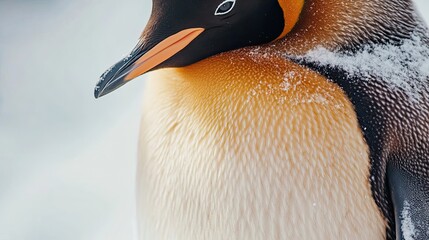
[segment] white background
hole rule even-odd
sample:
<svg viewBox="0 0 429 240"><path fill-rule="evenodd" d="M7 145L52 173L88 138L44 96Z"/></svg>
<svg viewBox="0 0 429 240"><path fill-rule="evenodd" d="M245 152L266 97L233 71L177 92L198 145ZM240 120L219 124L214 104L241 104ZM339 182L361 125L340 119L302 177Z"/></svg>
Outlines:
<svg viewBox="0 0 429 240"><path fill-rule="evenodd" d="M147 20L151 7L150 0L70 0L0 0L0 240L123 240L132 239L136 236L134 186L138 125L141 112L139 108L143 80L137 80L99 100L94 100L92 92L99 75L133 48ZM429 21L429 1L418 0L418 9Z"/></svg>

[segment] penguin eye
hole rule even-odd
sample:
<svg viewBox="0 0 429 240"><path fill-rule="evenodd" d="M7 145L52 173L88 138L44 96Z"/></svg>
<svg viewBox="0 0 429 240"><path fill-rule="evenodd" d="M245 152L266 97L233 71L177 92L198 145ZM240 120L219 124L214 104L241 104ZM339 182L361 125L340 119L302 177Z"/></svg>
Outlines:
<svg viewBox="0 0 429 240"><path fill-rule="evenodd" d="M220 4L217 8L215 12L215 15L224 15L230 12L231 12L235 5L236 0L226 0Z"/></svg>

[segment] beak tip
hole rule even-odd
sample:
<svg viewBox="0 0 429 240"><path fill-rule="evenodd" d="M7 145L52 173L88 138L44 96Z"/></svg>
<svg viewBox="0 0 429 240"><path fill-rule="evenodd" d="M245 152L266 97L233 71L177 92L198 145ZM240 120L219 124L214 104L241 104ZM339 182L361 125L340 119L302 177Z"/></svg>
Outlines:
<svg viewBox="0 0 429 240"><path fill-rule="evenodd" d="M99 81L99 83L95 86L94 91L94 95L95 99L101 98L102 97L112 92L118 88L122 86L128 82L124 81L124 78L120 77L121 78L112 78L108 80Z"/></svg>
<svg viewBox="0 0 429 240"><path fill-rule="evenodd" d="M97 87L95 87L94 94L95 99L99 99L97 98L101 97L100 94L100 90L99 92Z"/></svg>
<svg viewBox="0 0 429 240"><path fill-rule="evenodd" d="M102 96L103 96L101 89L99 85L97 85L94 90L94 95L95 99L97 99L101 97Z"/></svg>

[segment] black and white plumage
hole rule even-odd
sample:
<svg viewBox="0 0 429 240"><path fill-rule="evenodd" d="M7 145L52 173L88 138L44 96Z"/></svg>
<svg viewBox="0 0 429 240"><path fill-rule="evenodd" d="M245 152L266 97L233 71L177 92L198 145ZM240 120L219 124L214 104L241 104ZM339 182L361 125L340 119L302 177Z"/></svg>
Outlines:
<svg viewBox="0 0 429 240"><path fill-rule="evenodd" d="M95 92L97 98L114 90L136 76L157 69L179 67L155 72L148 78L141 131L138 184L141 239L409 239L420 240L429 239L429 58L428 31L416 13L411 0L316 0L298 1L280 0L241 2L208 1L199 3L193 1L155 0L153 15L140 43L128 58L120 62L104 75ZM216 14L219 8L226 14Z"/></svg>

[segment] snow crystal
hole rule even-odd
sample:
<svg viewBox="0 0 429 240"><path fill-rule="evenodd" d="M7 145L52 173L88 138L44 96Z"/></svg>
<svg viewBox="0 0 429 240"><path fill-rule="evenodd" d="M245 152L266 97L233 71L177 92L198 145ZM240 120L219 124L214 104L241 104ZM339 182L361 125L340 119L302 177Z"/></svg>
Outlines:
<svg viewBox="0 0 429 240"><path fill-rule="evenodd" d="M357 76L363 79L370 79L373 77L384 80L389 87L398 88L402 90L413 100L421 98L419 91L424 85L429 75L429 49L420 37L416 36L408 40L403 41L402 45L371 45L356 53L332 51L320 46L312 50L301 56L287 56L295 59L318 63L323 66L335 67L339 67L344 70L351 76Z"/></svg>
<svg viewBox="0 0 429 240"><path fill-rule="evenodd" d="M113 67L114 66L111 67L105 71L102 75L99 80L99 84L100 83L104 81L106 76L112 71Z"/></svg>
<svg viewBox="0 0 429 240"><path fill-rule="evenodd" d="M418 232L414 225L414 223L412 222L410 210L410 205L407 200L404 202L404 207L401 213L401 230L403 234L404 239L407 240L413 240L418 236Z"/></svg>
<svg viewBox="0 0 429 240"><path fill-rule="evenodd" d="M250 49L251 50L247 53L253 60L257 61L261 59L270 59L272 56L272 51L266 47L254 46L254 47Z"/></svg>
<svg viewBox="0 0 429 240"><path fill-rule="evenodd" d="M289 71L284 74L284 76L283 80L284 80L281 85L281 89L285 91L287 91L292 87L291 80L292 82L295 77L296 77L296 73L293 71Z"/></svg>
<svg viewBox="0 0 429 240"><path fill-rule="evenodd" d="M112 66L104 72L100 78L99 79L99 83L102 83L105 79L107 75L111 72L116 65L114 65ZM133 55L132 54L128 54L127 56L122 59L122 63L123 61L124 63L128 61L132 58Z"/></svg>
<svg viewBox="0 0 429 240"><path fill-rule="evenodd" d="M291 87L292 86L290 82L285 79L281 84L281 86L280 86L282 90L287 92Z"/></svg>

